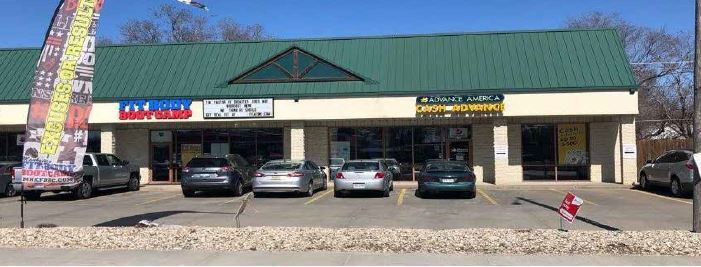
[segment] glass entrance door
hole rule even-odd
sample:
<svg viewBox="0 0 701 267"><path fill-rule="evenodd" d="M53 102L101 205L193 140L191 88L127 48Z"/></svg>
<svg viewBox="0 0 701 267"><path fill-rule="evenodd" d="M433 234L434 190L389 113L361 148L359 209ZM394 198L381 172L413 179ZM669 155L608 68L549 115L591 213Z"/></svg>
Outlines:
<svg viewBox="0 0 701 267"><path fill-rule="evenodd" d="M155 182L170 182L173 180L172 163L170 156L172 155L171 150L171 143L153 143L151 147L151 159L152 181Z"/></svg>
<svg viewBox="0 0 701 267"><path fill-rule="evenodd" d="M469 141L453 141L448 144L448 158L449 160L466 162L469 165L471 165L470 158L470 145Z"/></svg>

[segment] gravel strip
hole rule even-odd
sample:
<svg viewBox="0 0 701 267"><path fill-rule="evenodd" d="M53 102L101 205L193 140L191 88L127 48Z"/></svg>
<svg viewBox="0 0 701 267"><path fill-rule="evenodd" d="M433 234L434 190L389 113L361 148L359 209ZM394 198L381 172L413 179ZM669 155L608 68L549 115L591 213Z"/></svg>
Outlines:
<svg viewBox="0 0 701 267"><path fill-rule="evenodd" d="M59 227L55 228L0 228L0 247L37 248L110 249L242 251L247 250L272 251L319 251L356 252L429 253L454 254L506 254L515 255L534 254L667 255L701 256L701 235L685 231L575 231L499 229L465 229L443 230L413 229L351 228L334 229L330 228L267 227L227 228L203 227L167 227L145 228L122 227L118 228L98 227Z"/></svg>

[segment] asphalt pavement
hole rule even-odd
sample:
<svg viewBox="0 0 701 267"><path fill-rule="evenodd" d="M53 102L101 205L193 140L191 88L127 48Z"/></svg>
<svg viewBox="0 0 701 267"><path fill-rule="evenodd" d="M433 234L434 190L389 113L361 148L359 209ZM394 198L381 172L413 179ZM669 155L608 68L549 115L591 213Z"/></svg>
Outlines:
<svg viewBox="0 0 701 267"><path fill-rule="evenodd" d="M331 189L317 192L311 197L302 197L291 194L273 195L253 198L240 218L242 226L375 227L444 229L463 228L504 228L553 229L559 227L559 218L555 212L567 191L572 191L585 200L577 220L571 224L565 223L565 229L608 230L656 230L665 229L686 230L690 228L691 216L691 200L687 198L676 198L666 195L664 191L646 192L619 185L578 186L574 187L567 185L504 186L483 185L478 187L478 195L473 199L466 199L459 196L442 195L424 199L417 197L412 187L397 188L387 198L374 194L358 194L342 198L335 198ZM222 193L200 194L194 198L183 198L178 186L164 186L153 185L142 187L142 191L107 190L90 199L72 200L68 194L48 194L38 201L27 202L25 209L25 224L30 227L42 224L51 224L59 226L132 226L141 220L150 220L162 224L214 226L234 226L234 215L241 202L241 198ZM0 198L0 227L15 227L19 226L20 206L16 198Z"/></svg>

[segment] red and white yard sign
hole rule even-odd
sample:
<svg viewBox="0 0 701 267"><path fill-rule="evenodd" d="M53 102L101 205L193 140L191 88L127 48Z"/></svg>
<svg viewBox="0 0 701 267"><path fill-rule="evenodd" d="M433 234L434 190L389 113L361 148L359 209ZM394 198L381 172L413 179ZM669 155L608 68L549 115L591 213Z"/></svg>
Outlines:
<svg viewBox="0 0 701 267"><path fill-rule="evenodd" d="M576 216L579 209L583 203L583 199L580 198L570 192L568 192L562 202L558 211L559 215L570 223L572 223Z"/></svg>

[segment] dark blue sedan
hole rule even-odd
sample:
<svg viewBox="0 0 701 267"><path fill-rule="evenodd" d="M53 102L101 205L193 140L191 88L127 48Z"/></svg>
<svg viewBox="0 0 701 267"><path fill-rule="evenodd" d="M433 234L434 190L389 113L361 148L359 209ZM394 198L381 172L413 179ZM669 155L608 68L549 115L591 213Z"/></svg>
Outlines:
<svg viewBox="0 0 701 267"><path fill-rule="evenodd" d="M445 192L456 192L461 193L468 198L474 198L476 191L475 180L475 175L466 163L461 161L435 160L431 160L426 162L425 166L419 175L418 180L418 188L417 193L421 198L429 194L433 194Z"/></svg>

